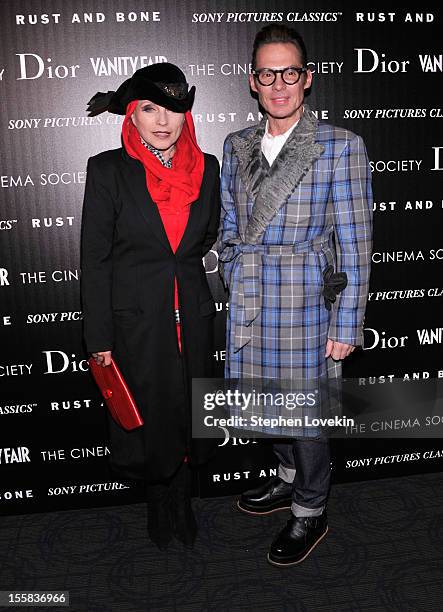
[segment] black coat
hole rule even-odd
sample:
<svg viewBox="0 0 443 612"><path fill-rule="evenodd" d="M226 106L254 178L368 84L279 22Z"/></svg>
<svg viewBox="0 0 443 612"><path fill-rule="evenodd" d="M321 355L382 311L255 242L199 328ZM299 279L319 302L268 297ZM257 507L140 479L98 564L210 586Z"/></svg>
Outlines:
<svg viewBox="0 0 443 612"><path fill-rule="evenodd" d="M124 431L109 418L111 449L111 465L119 476L153 481L168 478L176 469L188 451L191 463L203 462L215 443L191 440L190 397L192 377L212 376L215 305L207 281L202 259L216 240L220 214L219 165L216 157L204 154L204 173L199 198L191 204L189 218L183 238L175 254L171 248L157 207L148 192L144 167L122 148L104 152L89 159L82 220L81 285L85 343L88 352L111 350L133 394L144 420L144 426L131 432ZM174 296L174 275L177 279L182 329L182 354L178 348L173 308Z"/></svg>

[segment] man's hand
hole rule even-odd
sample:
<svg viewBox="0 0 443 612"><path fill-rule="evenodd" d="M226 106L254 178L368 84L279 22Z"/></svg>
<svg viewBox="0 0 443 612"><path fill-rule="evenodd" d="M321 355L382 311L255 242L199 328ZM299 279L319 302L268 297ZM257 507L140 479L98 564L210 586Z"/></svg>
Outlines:
<svg viewBox="0 0 443 612"><path fill-rule="evenodd" d="M109 366L111 363L111 358L112 352L110 351L104 351L100 352L92 353L92 356L95 360L98 365L102 365L102 367Z"/></svg>
<svg viewBox="0 0 443 612"><path fill-rule="evenodd" d="M343 343L329 339L327 341L325 357L327 358L331 356L333 360L342 360L346 358L353 350L354 352L355 347L349 344Z"/></svg>

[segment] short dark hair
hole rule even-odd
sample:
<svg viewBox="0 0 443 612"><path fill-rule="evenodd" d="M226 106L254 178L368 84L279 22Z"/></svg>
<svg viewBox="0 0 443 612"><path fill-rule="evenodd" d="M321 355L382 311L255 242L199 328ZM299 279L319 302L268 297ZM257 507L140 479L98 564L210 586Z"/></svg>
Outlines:
<svg viewBox="0 0 443 612"><path fill-rule="evenodd" d="M254 40L252 56L252 68L256 69L256 56L259 48L266 44L277 43L290 43L294 44L300 53L303 67L307 65L307 53L305 44L302 37L294 28L281 24L271 24L262 28L256 35Z"/></svg>

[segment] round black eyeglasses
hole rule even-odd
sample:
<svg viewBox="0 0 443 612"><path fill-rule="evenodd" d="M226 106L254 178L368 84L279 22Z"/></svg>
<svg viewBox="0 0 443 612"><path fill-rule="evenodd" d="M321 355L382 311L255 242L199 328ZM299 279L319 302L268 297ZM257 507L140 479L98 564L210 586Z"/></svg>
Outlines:
<svg viewBox="0 0 443 612"><path fill-rule="evenodd" d="M277 74L281 74L283 82L289 85L294 85L299 81L301 74L307 72L307 68L301 68L293 66L278 70L267 68L251 71L261 85L266 86L272 85L276 81Z"/></svg>

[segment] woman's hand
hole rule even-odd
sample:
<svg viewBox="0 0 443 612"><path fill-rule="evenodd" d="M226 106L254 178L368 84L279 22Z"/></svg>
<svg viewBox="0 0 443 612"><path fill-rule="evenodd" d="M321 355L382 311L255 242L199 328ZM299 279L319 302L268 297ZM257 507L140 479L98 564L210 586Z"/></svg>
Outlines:
<svg viewBox="0 0 443 612"><path fill-rule="evenodd" d="M112 352L110 351L104 351L100 352L92 353L92 356L95 360L98 365L102 365L102 367L105 367L110 365L111 364L111 360Z"/></svg>

